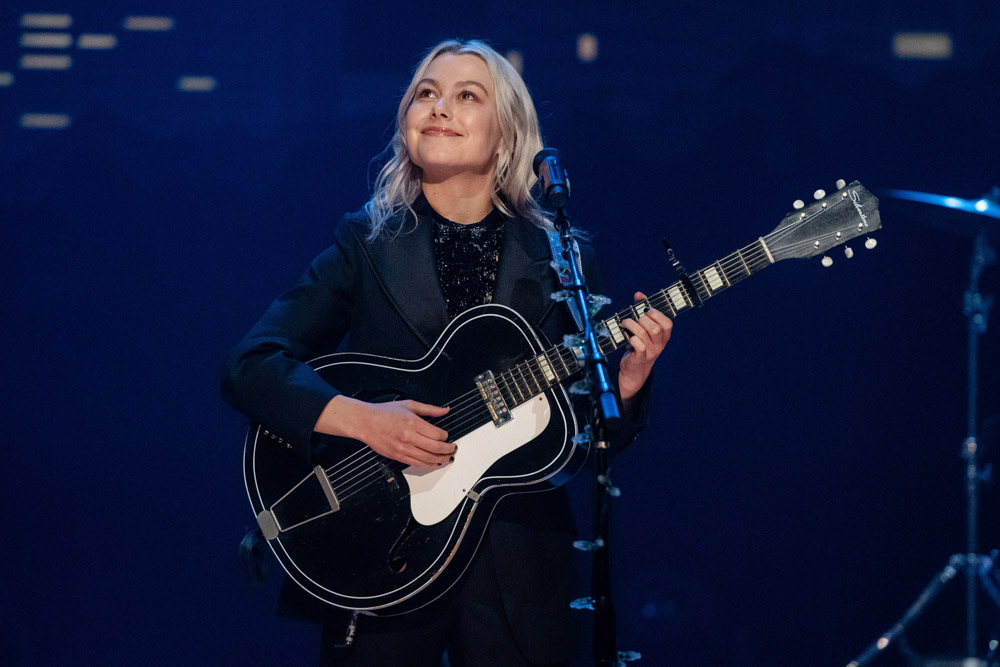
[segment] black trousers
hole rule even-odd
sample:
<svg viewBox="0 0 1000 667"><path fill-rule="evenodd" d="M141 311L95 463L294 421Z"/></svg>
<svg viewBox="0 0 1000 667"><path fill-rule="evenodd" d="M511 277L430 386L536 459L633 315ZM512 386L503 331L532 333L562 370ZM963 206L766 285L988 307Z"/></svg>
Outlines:
<svg viewBox="0 0 1000 667"><path fill-rule="evenodd" d="M405 665L409 667L507 667L528 666L533 664L520 652L507 620L495 574L492 551L488 539L484 539L468 572L448 595L419 610L396 617L382 617L359 616L357 630L353 644L346 649L339 646L344 640L344 624L341 618L324 623L319 664L363 666L380 665ZM447 662L442 661L447 649Z"/></svg>

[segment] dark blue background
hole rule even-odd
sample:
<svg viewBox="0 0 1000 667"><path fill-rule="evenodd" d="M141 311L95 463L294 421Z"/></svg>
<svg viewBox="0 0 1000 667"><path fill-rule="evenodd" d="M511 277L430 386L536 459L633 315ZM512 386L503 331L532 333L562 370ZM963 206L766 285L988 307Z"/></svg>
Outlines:
<svg viewBox="0 0 1000 667"><path fill-rule="evenodd" d="M368 197L369 161L387 142L399 95L423 49L451 36L488 38L500 51L521 50L548 144L561 148L573 174L575 217L594 234L616 304L673 281L658 240L666 235L688 268L698 268L771 230L796 200L844 179L974 198L999 182L1000 6L990 1L625 3L492 1L462 5L313 2L15 2L0 4L0 69L16 76L0 93L0 218L3 222L2 437L0 501L4 510L0 652L12 664L312 664L317 648L316 628L273 618L274 585L249 587L237 568L236 544L253 520L241 483L242 421L217 398L217 371L222 355L326 244L339 214L359 207ZM838 248L830 270L815 260L782 263L679 320L656 381L654 421L638 443L616 462L615 582L621 647L640 650L649 665L843 665L889 627L966 539L961 443L966 433L966 331L961 309L972 239L922 222L898 203L884 198L878 248L847 261ZM24 11L66 11L75 17L70 33L115 33L120 41L113 51L73 51L70 71L18 70L20 18ZM957 581L910 633L914 647L934 654L962 652L963 588ZM902 30L948 31L956 44L949 62L901 61L891 55L892 34ZM994 329L982 340L981 417L1000 414L1000 346ZM122 18L132 14L172 15L177 27L166 34L123 31ZM996 491L982 494L982 551L1000 546ZM26 112L67 112L74 120L66 130L21 130L17 120ZM593 64L577 61L574 40L583 31L598 35L601 55ZM180 92L174 84L181 75L213 75L219 87L212 93ZM572 482L582 531L589 522L589 482ZM997 269L983 276L983 292L997 292ZM983 630L997 627L995 612L983 605Z"/></svg>

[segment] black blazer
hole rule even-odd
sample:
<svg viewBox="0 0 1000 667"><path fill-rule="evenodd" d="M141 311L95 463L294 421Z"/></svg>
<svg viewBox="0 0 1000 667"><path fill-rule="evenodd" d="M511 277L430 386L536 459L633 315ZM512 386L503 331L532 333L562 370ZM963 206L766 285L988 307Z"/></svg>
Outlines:
<svg viewBox="0 0 1000 667"><path fill-rule="evenodd" d="M367 242L368 220L362 213L348 216L337 226L333 245L313 261L297 284L277 298L245 337L225 358L222 387L225 400L252 420L266 425L308 460L312 428L326 405L338 392L302 361L340 349L407 359L423 357L448 323L447 307L438 282L433 244L431 211L421 199L416 223L401 216L389 222L388 230L375 242ZM565 660L573 651L569 601L583 593L575 588L572 545L575 529L567 494L561 488L550 492L511 495L499 503L487 532L506 614L522 652L541 663ZM546 232L525 220L508 218L505 222L493 301L513 307L554 342L576 329L566 306L549 298L560 287L550 264L551 252ZM581 243L585 275L593 291L599 290L600 277L590 244ZM314 618L318 616L287 583L282 598L295 612ZM619 444L633 439L641 424L627 424L614 439Z"/></svg>

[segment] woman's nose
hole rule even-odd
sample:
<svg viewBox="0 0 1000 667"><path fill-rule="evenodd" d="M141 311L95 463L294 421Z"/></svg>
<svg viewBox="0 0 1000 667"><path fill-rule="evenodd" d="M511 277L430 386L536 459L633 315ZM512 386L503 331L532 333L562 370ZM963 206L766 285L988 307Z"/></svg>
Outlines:
<svg viewBox="0 0 1000 667"><path fill-rule="evenodd" d="M445 102L444 98L440 98L434 105L432 108L432 115L438 116L449 117L450 113Z"/></svg>

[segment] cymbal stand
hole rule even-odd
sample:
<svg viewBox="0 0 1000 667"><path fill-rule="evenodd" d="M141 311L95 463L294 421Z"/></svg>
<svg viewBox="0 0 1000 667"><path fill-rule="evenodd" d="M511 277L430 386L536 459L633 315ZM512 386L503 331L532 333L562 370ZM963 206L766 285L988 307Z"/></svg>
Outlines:
<svg viewBox="0 0 1000 667"><path fill-rule="evenodd" d="M977 659L977 595L980 584L1000 611L1000 573L994 568L998 553L995 549L989 556L979 554L978 518L980 485L989 479L992 466L980 467L978 434L978 395L979 339L986 331L989 312L993 303L992 295L984 296L979 293L979 279L983 270L996 262L996 251L988 242L985 228L977 235L970 263L970 278L969 287L964 296L964 314L968 322L968 351L967 436L963 442L962 456L966 463L967 545L965 554L954 554L948 564L930 583L897 623L846 667L864 667L891 645L899 643L907 654L916 657L906 644L903 634L906 628L960 571L964 571L966 580L966 621L965 654L972 665L987 665ZM994 648L990 654L997 655Z"/></svg>

